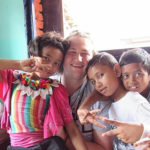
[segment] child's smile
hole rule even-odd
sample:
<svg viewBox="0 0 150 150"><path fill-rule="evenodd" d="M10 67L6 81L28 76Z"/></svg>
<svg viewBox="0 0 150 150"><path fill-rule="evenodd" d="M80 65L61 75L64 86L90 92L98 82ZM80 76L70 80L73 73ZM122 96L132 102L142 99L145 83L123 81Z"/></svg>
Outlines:
<svg viewBox="0 0 150 150"><path fill-rule="evenodd" d="M148 87L149 83L150 77L147 71L145 71L145 70L140 63L130 63L132 64L125 65L121 67L122 76L122 80L124 85L126 89L132 91L136 91L140 93L142 92Z"/></svg>

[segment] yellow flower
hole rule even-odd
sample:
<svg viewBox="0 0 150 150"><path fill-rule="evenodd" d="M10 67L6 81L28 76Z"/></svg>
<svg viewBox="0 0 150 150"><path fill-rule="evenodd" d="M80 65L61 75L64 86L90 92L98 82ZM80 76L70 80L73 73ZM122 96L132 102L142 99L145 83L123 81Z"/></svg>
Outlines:
<svg viewBox="0 0 150 150"><path fill-rule="evenodd" d="M39 84L39 80L36 80L35 83L36 86L40 85Z"/></svg>
<svg viewBox="0 0 150 150"><path fill-rule="evenodd" d="M50 83L47 83L47 88L51 87L50 86Z"/></svg>

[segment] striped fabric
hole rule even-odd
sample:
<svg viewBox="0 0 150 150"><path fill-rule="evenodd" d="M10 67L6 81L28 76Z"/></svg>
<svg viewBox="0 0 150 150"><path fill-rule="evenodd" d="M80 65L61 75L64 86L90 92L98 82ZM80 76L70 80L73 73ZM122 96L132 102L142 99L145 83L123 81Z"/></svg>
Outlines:
<svg viewBox="0 0 150 150"><path fill-rule="evenodd" d="M31 96L27 96L27 94L23 95L21 94L21 90L19 90L15 87L18 87L17 86L13 87L13 88L11 104L11 113L10 117L11 129L11 133L18 133L27 132L38 131L43 130L42 126L42 120L43 112L45 104L46 99L42 99L40 95L34 98L34 100Z"/></svg>
<svg viewBox="0 0 150 150"><path fill-rule="evenodd" d="M68 100L68 95L66 90L63 85L62 85L57 82L53 82L49 88L40 88L37 90L32 89L31 87L23 84L20 81L18 77L19 73L15 71L11 70L0 70L3 77L3 88L0 84L0 89L3 90L2 99L5 103L3 115L1 122L1 127L7 129L10 135L11 143L12 146L28 147L41 142L45 138L55 135L62 126L66 125L72 121L73 121L72 112L69 105Z"/></svg>

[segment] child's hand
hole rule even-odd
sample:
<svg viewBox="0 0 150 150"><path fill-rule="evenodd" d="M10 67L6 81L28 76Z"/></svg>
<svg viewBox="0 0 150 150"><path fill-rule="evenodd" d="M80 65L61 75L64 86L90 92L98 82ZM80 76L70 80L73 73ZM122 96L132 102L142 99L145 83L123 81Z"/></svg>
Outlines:
<svg viewBox="0 0 150 150"><path fill-rule="evenodd" d="M77 112L79 120L81 124L86 124L87 122L87 120L86 120L89 113L90 112L86 109L78 109Z"/></svg>
<svg viewBox="0 0 150 150"><path fill-rule="evenodd" d="M114 125L118 128L109 131L102 134L102 136L113 136L115 135L124 142L127 143L134 143L139 140L142 135L144 128L142 124L136 123L129 123L123 122L112 120L106 118L102 118L102 122L103 121L110 124Z"/></svg>
<svg viewBox="0 0 150 150"><path fill-rule="evenodd" d="M96 110L89 111L85 109L78 109L77 113L80 121L82 123L80 124L90 123L95 125L101 128L107 128L102 124L101 124L97 121L97 117L99 119L101 119L101 116L96 116L97 113L101 111L98 109L94 109Z"/></svg>
<svg viewBox="0 0 150 150"><path fill-rule="evenodd" d="M41 73L49 71L50 69L48 65L49 64L43 63L42 62L42 58L40 57L34 57L36 68L37 73L38 72L42 72Z"/></svg>
<svg viewBox="0 0 150 150"><path fill-rule="evenodd" d="M22 60L21 59L20 64L21 70L22 70L26 72L32 72L36 71L37 68L36 64L36 60L33 58L28 58L30 59Z"/></svg>
<svg viewBox="0 0 150 150"><path fill-rule="evenodd" d="M148 147L150 150L150 135L147 135L149 136L138 141L134 144L135 147L142 146L142 149L140 150L148 150Z"/></svg>
<svg viewBox="0 0 150 150"><path fill-rule="evenodd" d="M94 109L96 110L89 111L89 112L86 118L87 122L95 125L101 128L106 128L106 126L98 122L97 119L98 119L102 120L104 117L96 114L101 111L98 109Z"/></svg>

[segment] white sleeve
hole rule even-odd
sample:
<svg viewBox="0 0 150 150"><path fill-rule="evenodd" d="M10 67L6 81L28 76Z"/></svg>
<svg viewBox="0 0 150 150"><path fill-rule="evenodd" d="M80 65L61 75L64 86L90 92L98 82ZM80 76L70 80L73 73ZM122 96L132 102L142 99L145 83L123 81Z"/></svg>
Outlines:
<svg viewBox="0 0 150 150"><path fill-rule="evenodd" d="M146 101L147 102L140 103L137 108L136 115L135 116L136 122L142 123L144 127L144 130L142 135L141 138L147 137L148 134L150 134L150 104Z"/></svg>
<svg viewBox="0 0 150 150"><path fill-rule="evenodd" d="M144 129L142 135L140 139L147 137L149 134L150 136L150 124L142 124L144 125Z"/></svg>

